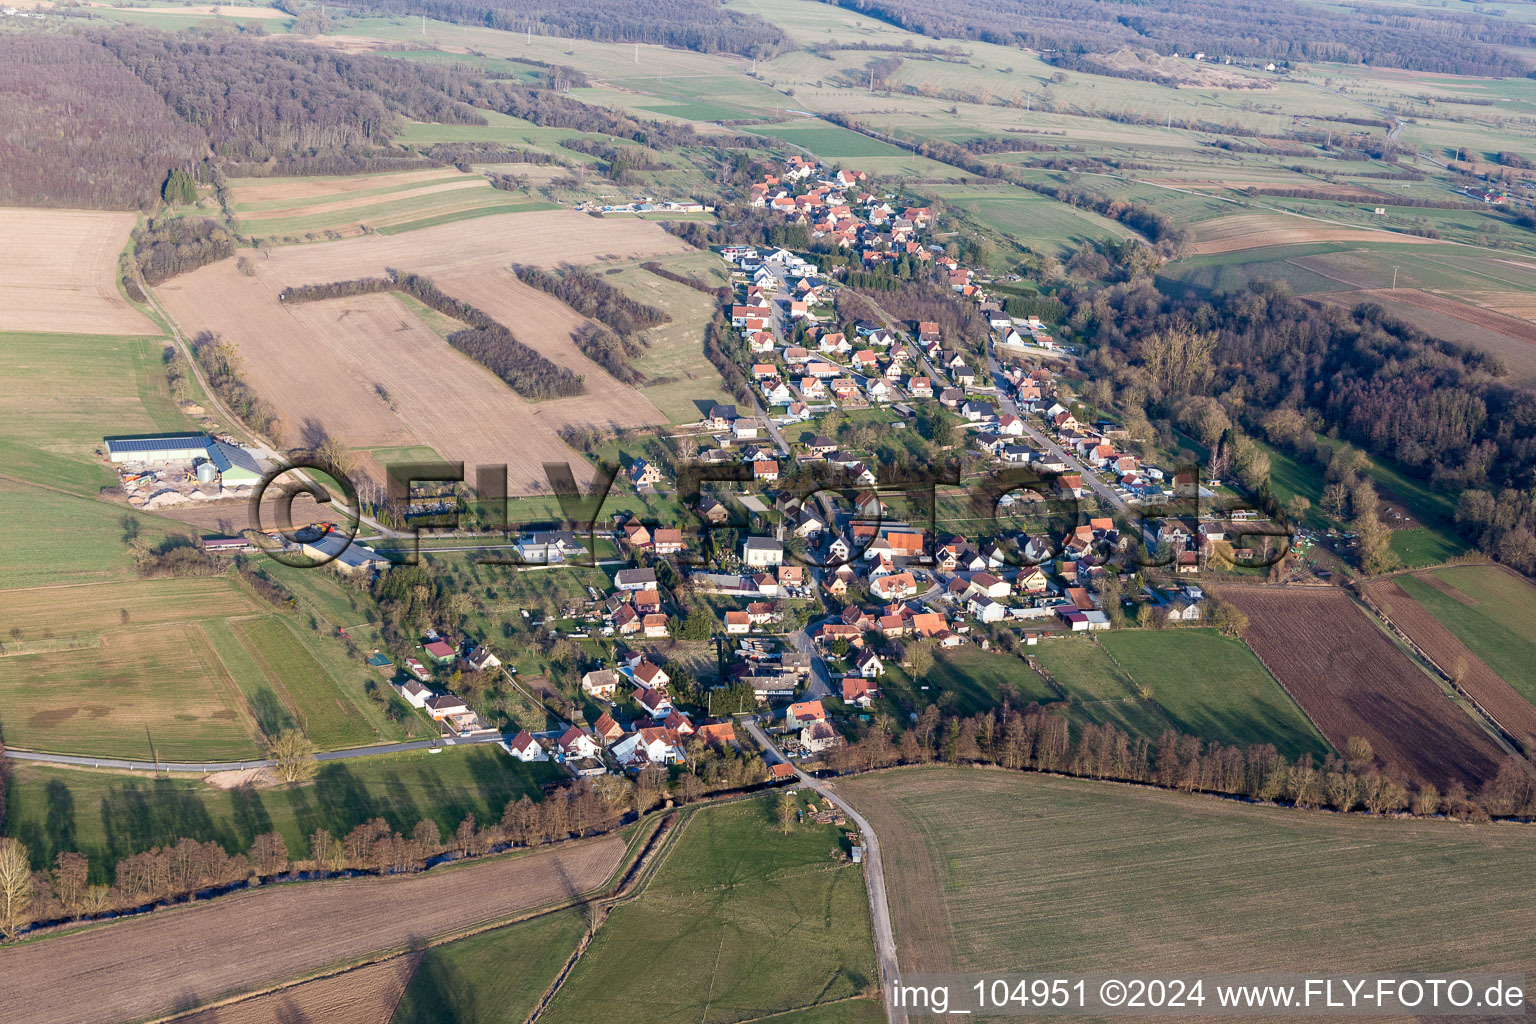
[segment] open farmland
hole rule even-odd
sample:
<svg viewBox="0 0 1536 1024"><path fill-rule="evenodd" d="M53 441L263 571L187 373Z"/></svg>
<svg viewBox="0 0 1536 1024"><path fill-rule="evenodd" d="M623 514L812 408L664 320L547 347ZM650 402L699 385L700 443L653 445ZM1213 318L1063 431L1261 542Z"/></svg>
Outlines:
<svg viewBox="0 0 1536 1024"><path fill-rule="evenodd" d="M1451 675L1505 732L1527 749L1536 744L1536 707L1524 698L1467 647L1396 578L1370 583L1369 593L1378 608L1445 672ZM1425 588L1410 576L1406 586L1419 593ZM1434 600L1430 594L1424 594L1426 600Z"/></svg>
<svg viewBox="0 0 1536 1024"><path fill-rule="evenodd" d="M231 616L257 610L252 598L229 578L192 577L175 579L136 580L120 583L57 587L38 587L0 591L0 622L4 622L7 630L19 629L25 637L38 638L46 630L58 637L94 633L129 625L147 625L171 621Z"/></svg>
<svg viewBox="0 0 1536 1024"><path fill-rule="evenodd" d="M924 767L840 781L838 787L880 835L902 969L913 971L1068 972L1305 971L1329 964L1367 964L1382 972L1465 970L1536 972L1529 936L1536 923L1530 901L1508 897L1536 885L1536 830L1435 821L1398 821L1261 806L1117 784L1006 772Z"/></svg>
<svg viewBox="0 0 1536 1024"><path fill-rule="evenodd" d="M1096 721L1107 721L1154 740L1162 728L1171 728L1203 740L1238 746L1271 742L1287 760L1308 753L1318 757L1327 751L1327 742L1304 717L1291 698L1245 645L1208 629L1116 630L1100 636L1096 645L1072 637L1052 641L1039 648L1039 658L1082 703L1081 712ZM1102 661L1086 660L1097 650ZM1151 696L1141 698L1143 686Z"/></svg>
<svg viewBox="0 0 1536 1024"><path fill-rule="evenodd" d="M639 221L606 221L564 212L519 214L412 232L408 238L377 236L275 250L246 277L228 260L170 281L157 290L174 319L189 333L211 329L239 347L245 380L279 410L286 440L299 441L307 423L317 423L352 448L365 450L423 445L452 460L475 464L508 463L511 492L526 493L544 482L543 461L568 461L580 483L590 478L590 466L558 437L557 428L571 422L636 424L662 422L666 418L634 389L619 383L576 350L568 332L582 321L563 305L518 284L506 268L513 262L589 261L605 255L630 258L683 251L687 246L655 225ZM390 266L431 277L447 294L480 305L530 346L586 375L586 396L533 404L516 395L492 374L453 348L397 297L385 293L285 306L276 297L287 286L381 275Z"/></svg>
<svg viewBox="0 0 1536 1024"><path fill-rule="evenodd" d="M412 941L490 922L570 898L602 884L618 866L626 849L623 839L611 837L562 844L555 849L403 877L317 882L239 893L207 903L165 910L144 917L53 937L0 951L0 1019L27 1020L31 1024L114 1024L200 1004L336 966ZM68 1000L55 998L62 985L72 994Z"/></svg>
<svg viewBox="0 0 1536 1024"><path fill-rule="evenodd" d="M470 813L480 822L499 820L506 803L526 795L536 799L541 784L554 780L562 770L550 763L523 765L491 745L460 746L437 754L415 751L323 763L315 779L298 786L245 785L227 789L196 776L99 771L29 762L11 764L6 831L26 842L36 867L45 867L60 851L80 851L104 872L119 859L187 837L216 842L233 852L246 852L255 836L270 830L282 834L292 857L309 856L308 837L319 827L341 837L363 822L382 817L397 833L409 834L423 817L431 819L446 836Z"/></svg>
<svg viewBox="0 0 1536 1024"><path fill-rule="evenodd" d="M1412 779L1424 779L1440 787L1457 778L1472 790L1495 773L1502 752L1491 737L1368 619L1345 592L1335 588L1273 589L1234 586L1220 588L1218 594L1241 609L1250 620L1244 638L1337 749L1353 736L1365 737L1388 768Z"/></svg>
<svg viewBox="0 0 1536 1024"><path fill-rule="evenodd" d="M135 213L73 210L39 210L0 208L0 235L7 243L0 251L0 322L6 330L121 335L156 333L153 324L126 301L117 290L118 259L138 218Z"/></svg>
<svg viewBox="0 0 1536 1024"><path fill-rule="evenodd" d="M1274 246L1313 242L1393 242L1430 244L1431 240L1404 234L1338 225L1319 220L1283 214L1236 214L1202 222L1195 226L1191 252L1198 254L1216 254Z"/></svg>
<svg viewBox="0 0 1536 1024"><path fill-rule="evenodd" d="M406 954L343 973L306 982L270 993L178 1018L179 1024L272 1024L276 1022L324 1022L328 1024L380 1024L389 1020L421 959L421 954Z"/></svg>
<svg viewBox="0 0 1536 1024"><path fill-rule="evenodd" d="M111 635L111 643L81 649L12 654L0 660L0 720L7 744L19 748L137 759L199 760L232 759L257 755L261 749L255 723L246 713L240 694L195 622L169 622L156 625L118 630Z"/></svg>
<svg viewBox="0 0 1536 1024"><path fill-rule="evenodd" d="M542 1018L553 1024L577 1024L632 1016L634 1006L644 1006L646 1024L726 1024L858 995L878 984L866 889L860 868L829 856L843 841L838 827L805 823L782 835L774 826L770 799L757 799L696 810L640 897L614 909Z"/></svg>
<svg viewBox="0 0 1536 1024"><path fill-rule="evenodd" d="M457 220L521 209L551 209L551 205L491 187L484 175L439 168L427 170L324 178L268 179L238 179L231 184L242 231L252 237L280 240L313 239L318 233L330 238L407 229L423 221Z"/></svg>
<svg viewBox="0 0 1536 1024"><path fill-rule="evenodd" d="M1497 356L1518 382L1536 382L1536 324L1501 312L1412 288L1329 292L1325 300L1350 308L1365 302L1378 304L1391 315L1428 334Z"/></svg>

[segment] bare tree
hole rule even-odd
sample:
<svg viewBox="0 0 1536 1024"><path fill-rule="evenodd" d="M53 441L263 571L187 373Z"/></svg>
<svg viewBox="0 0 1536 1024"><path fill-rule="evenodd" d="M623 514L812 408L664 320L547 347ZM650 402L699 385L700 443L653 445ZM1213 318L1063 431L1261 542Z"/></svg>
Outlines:
<svg viewBox="0 0 1536 1024"><path fill-rule="evenodd" d="M318 770L318 763L315 758L316 748L303 733L296 729L288 729L278 735L271 743L271 756L276 763L275 768L281 780L287 783L301 782L313 778Z"/></svg>
<svg viewBox="0 0 1536 1024"><path fill-rule="evenodd" d="M31 905L34 893L30 862L30 854L26 846L15 838L0 838L0 937L13 938L24 923L27 908Z"/></svg>
<svg viewBox="0 0 1536 1024"><path fill-rule="evenodd" d="M789 790L779 792L775 807L776 822L780 832L786 835L793 829L796 818L796 801L794 796Z"/></svg>

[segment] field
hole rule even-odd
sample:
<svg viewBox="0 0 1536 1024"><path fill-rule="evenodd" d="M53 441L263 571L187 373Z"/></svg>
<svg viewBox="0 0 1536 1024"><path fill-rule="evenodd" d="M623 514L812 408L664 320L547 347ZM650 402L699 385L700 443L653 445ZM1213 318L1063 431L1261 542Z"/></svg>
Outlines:
<svg viewBox="0 0 1536 1024"><path fill-rule="evenodd" d="M39 639L46 630L57 637L97 633L127 625L147 625L193 618L223 617L256 611L252 598L229 578L194 577L177 579L137 580L116 584L102 584L61 587L41 587L0 591L0 619L8 630L19 629L25 638ZM60 608L68 608L68 616L60 616ZM25 644L10 649L25 651Z"/></svg>
<svg viewBox="0 0 1536 1024"><path fill-rule="evenodd" d="M1474 789L1495 772L1502 753L1490 736L1375 626L1344 592L1333 588L1271 590L1227 586L1218 593L1241 609L1251 620L1244 638L1336 748L1342 749L1350 736L1362 736L1372 744L1378 759L1407 778L1425 780L1442 787L1455 778Z"/></svg>
<svg viewBox="0 0 1536 1024"><path fill-rule="evenodd" d="M372 1021L359 1020L356 1024L372 1024L390 1019L394 1024L495 1024L526 1019L576 947L588 924L580 909L558 912L435 947L423 953L392 1016L381 1015Z"/></svg>
<svg viewBox="0 0 1536 1024"><path fill-rule="evenodd" d="M1529 904L1507 896L1536 884L1536 834L1529 829L1432 821L1395 821L1275 808L1114 784L1026 774L933 768L884 772L838 784L881 837L902 969L910 971L1066 972L1315 971L1325 967L1407 973L1445 971L1449 948L1457 968L1531 974L1536 964L1528 938L1532 922Z"/></svg>
<svg viewBox="0 0 1536 1024"><path fill-rule="evenodd" d="M1216 254L1298 243L1331 241L1342 242L1421 242L1428 244L1431 240L1379 230L1351 227L1284 214L1236 214L1203 222L1196 226L1191 252L1198 254Z"/></svg>
<svg viewBox="0 0 1536 1024"><path fill-rule="evenodd" d="M8 745L26 749L152 760L234 759L257 755L261 749L255 723L246 713L243 700L200 628L193 622L170 622L114 631L111 645L8 656L0 660L0 712Z"/></svg>
<svg viewBox="0 0 1536 1024"><path fill-rule="evenodd" d="M1348 308L1367 302L1379 305L1390 314L1425 333L1497 356L1503 362L1515 381L1528 384L1536 380L1536 323L1501 312L1412 288L1374 289L1330 293L1326 300Z"/></svg>
<svg viewBox="0 0 1536 1024"><path fill-rule="evenodd" d="M293 857L307 856L309 835L322 826L341 836L365 821L382 816L395 831L408 834L423 817L431 817L446 836L471 812L481 823L499 819L506 803L526 794L537 797L540 783L554 778L559 770L550 764L523 766L492 746L476 746L432 755L419 751L324 763L315 781L296 787L247 787L224 789L189 775L151 777L135 773L117 773L15 762L9 787L7 832L26 842L38 867L51 862L58 851L75 850L86 854L105 881L115 860L186 837L217 841L231 851L246 851L255 836L274 829L282 834Z"/></svg>
<svg viewBox="0 0 1536 1024"><path fill-rule="evenodd" d="M153 324L122 297L117 286L118 257L125 247L138 217L134 213L0 208L0 236L8 240L0 255L0 321L7 331L132 335L153 333Z"/></svg>
<svg viewBox="0 0 1536 1024"><path fill-rule="evenodd" d="M304 1024L323 1021L327 1024L380 1024L389 1020L421 958L421 954L407 954L336 975L307 982L271 993L177 1019L180 1024Z"/></svg>
<svg viewBox="0 0 1536 1024"><path fill-rule="evenodd" d="M980 189L970 186L939 186L927 186L924 191L939 197L965 213L977 224L1001 232L1019 244L1043 252L1064 255L1091 241L1134 237L1134 233L1117 222L1034 193L1018 189Z"/></svg>
<svg viewBox="0 0 1536 1024"><path fill-rule="evenodd" d="M351 961L374 952L507 917L571 897L602 884L620 863L626 845L618 836L611 836L416 876L307 883L236 894L213 901L25 944L0 952L0 1017L40 1024L112 1024L200 1004ZM67 1000L56 998L61 984L72 993Z"/></svg>
<svg viewBox="0 0 1536 1024"><path fill-rule="evenodd" d="M1116 630L1099 636L1097 645L1072 637L1051 641L1037 648L1037 657L1078 702L1073 712L1153 739L1168 727L1205 740L1238 746L1273 742L1280 754L1290 760L1306 752L1318 757L1327 751L1327 744L1265 668L1244 645L1208 629ZM1150 698L1140 697L1141 686L1150 689Z"/></svg>
<svg viewBox="0 0 1536 1024"><path fill-rule="evenodd" d="M387 233L408 230L427 221L444 222L524 209L553 209L552 205L492 187L484 175L441 169L325 178L236 179L231 184L241 230L250 237L292 241L321 234L328 238L352 236L373 230Z"/></svg>
<svg viewBox="0 0 1536 1024"><path fill-rule="evenodd" d="M275 250L246 277L229 260L168 282L157 290L170 313L188 333L210 329L239 346L246 381L280 411L286 436L296 440L312 420L353 448L365 450L424 444L448 459L474 464L508 464L512 493L527 493L544 482L543 461L569 461L579 481L590 479L591 469L555 433L563 423L591 421L595 405L613 422L631 425L665 420L655 406L580 355L569 340L569 329L580 320L558 303L519 285L505 268L512 262L588 261L608 255L629 258L683 251L685 245L654 225L638 221L602 221L570 212L507 215L412 232L409 237L380 235ZM542 403L527 403L486 370L456 351L393 295L374 295L285 306L275 298L287 286L382 274L389 265L429 276L449 294L480 305L532 346L587 375L588 395ZM364 467L379 477L376 462Z"/></svg>
<svg viewBox="0 0 1536 1024"><path fill-rule="evenodd" d="M263 702L261 690L245 695L266 731L274 733L296 723L319 749L329 749L361 745L387 738L366 719L357 701L362 697L361 688L344 687L281 617L270 616L233 623L234 632L249 656L250 663L263 674L281 708Z"/></svg>
<svg viewBox="0 0 1536 1024"><path fill-rule="evenodd" d="M783 835L774 828L769 800L751 800L697 811L638 900L616 907L541 1020L556 1024L625 1018L644 1005L644 1019L655 1024L712 1024L744 1020L862 994L878 985L866 891L860 869L829 856L842 842L836 827L804 824Z"/></svg>
<svg viewBox="0 0 1536 1024"><path fill-rule="evenodd" d="M1536 743L1536 679L1531 672L1533 645L1510 626L1520 624L1519 616L1531 611L1532 597L1528 583L1495 567L1470 566L1428 574L1404 576L1371 584L1371 596L1394 622L1448 674L1462 670L1460 684L1511 736L1528 747ZM1471 596L1468 591L1484 593L1487 602ZM1500 667L1496 671L1484 657Z"/></svg>

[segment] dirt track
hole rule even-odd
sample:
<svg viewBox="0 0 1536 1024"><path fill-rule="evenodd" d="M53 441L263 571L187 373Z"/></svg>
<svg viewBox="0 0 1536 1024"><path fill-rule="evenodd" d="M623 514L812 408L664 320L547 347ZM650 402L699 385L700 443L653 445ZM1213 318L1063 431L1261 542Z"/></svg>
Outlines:
<svg viewBox="0 0 1536 1024"><path fill-rule="evenodd" d="M1239 608L1250 618L1244 638L1336 748L1342 750L1350 737L1361 736L1370 742L1378 758L1389 768L1410 779L1423 779L1442 787L1457 777L1473 790L1496 772L1501 749L1368 619L1347 594L1336 588L1288 589L1227 586L1212 589Z"/></svg>
<svg viewBox="0 0 1536 1024"><path fill-rule="evenodd" d="M0 321L4 330L113 335L157 335L161 332L120 295L116 283L118 258L137 219L134 213L72 210L0 209L0 277Z"/></svg>
<svg viewBox="0 0 1536 1024"><path fill-rule="evenodd" d="M611 835L534 854L397 878L307 883L245 893L0 950L0 1020L44 1024L120 1024L196 1006L359 958L380 950L502 918L560 900L600 885L621 862L625 843Z"/></svg>

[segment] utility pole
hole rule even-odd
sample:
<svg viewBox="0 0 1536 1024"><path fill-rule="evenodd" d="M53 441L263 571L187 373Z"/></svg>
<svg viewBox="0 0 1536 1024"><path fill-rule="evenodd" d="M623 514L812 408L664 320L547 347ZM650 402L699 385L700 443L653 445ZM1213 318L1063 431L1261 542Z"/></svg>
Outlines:
<svg viewBox="0 0 1536 1024"><path fill-rule="evenodd" d="M1393 277L1391 289L1395 291L1397 280L1399 267L1394 266L1393 271Z"/></svg>
<svg viewBox="0 0 1536 1024"><path fill-rule="evenodd" d="M426 34L425 17L423 14L421 17L421 23L420 34L425 37Z"/></svg>
<svg viewBox="0 0 1536 1024"><path fill-rule="evenodd" d="M639 50L638 43L636 43L634 50L634 63L638 64Z"/></svg>

